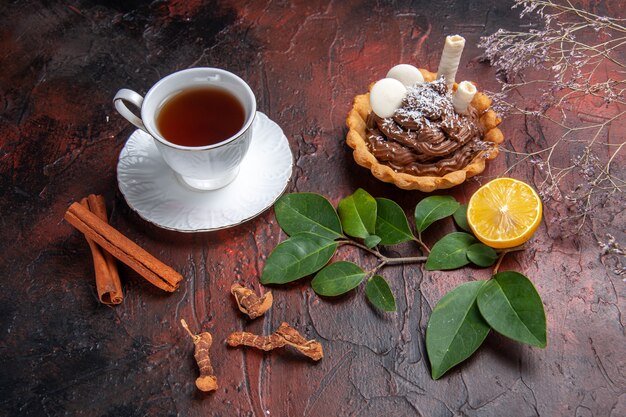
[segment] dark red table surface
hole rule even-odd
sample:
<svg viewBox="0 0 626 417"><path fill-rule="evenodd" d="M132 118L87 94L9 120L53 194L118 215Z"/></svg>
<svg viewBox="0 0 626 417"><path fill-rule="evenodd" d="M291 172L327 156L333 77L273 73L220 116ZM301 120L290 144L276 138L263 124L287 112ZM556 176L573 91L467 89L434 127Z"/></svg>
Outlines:
<svg viewBox="0 0 626 417"><path fill-rule="evenodd" d="M424 194L402 190L378 181L354 162L345 142L345 117L353 97L397 63L406 62L435 70L445 34L460 33L468 39L459 74L487 89L497 89L493 70L478 61L477 40L501 27L516 29L523 23L507 1L392 2L300 2L86 1L60 2L1 2L0 17L0 414L15 416L408 416L626 416L625 282L604 263L597 243L609 232L623 236L624 218L619 205L609 204L591 215L582 234L571 237L558 225L559 211L549 205L529 250L508 257L501 268L522 271L532 278L546 305L549 344L545 350L524 346L492 333L474 357L433 382L424 348L424 330L432 308L445 292L468 279L487 279L490 271L467 268L453 272L423 272L419 266L395 266L384 270L397 297L398 313L378 314L366 302L362 289L334 300L319 299L305 279L293 285L273 288L275 305L264 318L251 322L241 318L228 291L234 280L259 288L258 278L269 251L284 238L271 209L240 226L212 233L186 234L164 231L140 219L127 205L117 189L115 169L119 152L134 129L113 110L111 99L119 87L129 87L144 94L162 76L190 66L215 66L235 72L247 80L257 95L259 108L283 127L296 161L288 192L319 192L335 203L359 188L398 201L409 214ZM121 271L126 300L116 308L98 304L90 253L82 235L63 221L63 212L74 201L92 192L106 196L112 225L185 276L180 289L166 295L123 266ZM229 332L242 329L268 334L285 320L324 345L325 359L315 364L288 351L270 353L225 347L224 341ZM205 396L193 386L198 371L192 356L192 343L178 323L184 317L193 329L209 330L216 340L211 352L221 388ZM481 183L504 172L510 161L504 154L490 164L484 176L449 191L464 202ZM531 140L518 117L501 125L511 149L524 149ZM533 165L521 164L510 174L533 184L540 179ZM369 265L372 259L344 248L339 256ZM453 225L445 221L428 237L431 244ZM403 254L418 250L410 245L399 249ZM587 5L605 11L604 2ZM564 152L557 161L571 157Z"/></svg>

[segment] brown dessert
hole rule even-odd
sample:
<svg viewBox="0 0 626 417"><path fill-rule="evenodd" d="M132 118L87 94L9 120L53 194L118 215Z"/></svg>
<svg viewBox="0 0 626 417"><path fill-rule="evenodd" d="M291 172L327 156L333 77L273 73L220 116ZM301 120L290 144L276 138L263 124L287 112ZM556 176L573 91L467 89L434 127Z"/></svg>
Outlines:
<svg viewBox="0 0 626 417"><path fill-rule="evenodd" d="M418 176L441 176L465 167L480 151L492 148L482 141L483 130L479 122L477 111L472 108L466 116L455 113L444 79L440 79L429 83L421 83L409 88L401 108L396 111L393 117L381 118L371 111L367 117L367 131L368 147L377 159L397 171Z"/></svg>
<svg viewBox="0 0 626 417"><path fill-rule="evenodd" d="M389 117L381 118L371 110L369 93L355 97L353 108L347 118L348 131L347 142L354 151L354 159L361 165L370 169L376 177L405 189L415 189L427 192L460 184L467 178L482 172L485 166L485 160L495 158L499 152L495 144L502 143L503 135L497 127L501 120L489 107L492 101L482 93L476 93L463 115L454 110L452 94L458 88L456 83L452 85L452 91L448 90L445 79L435 80L436 74L420 68L425 82L408 87L401 106Z"/></svg>

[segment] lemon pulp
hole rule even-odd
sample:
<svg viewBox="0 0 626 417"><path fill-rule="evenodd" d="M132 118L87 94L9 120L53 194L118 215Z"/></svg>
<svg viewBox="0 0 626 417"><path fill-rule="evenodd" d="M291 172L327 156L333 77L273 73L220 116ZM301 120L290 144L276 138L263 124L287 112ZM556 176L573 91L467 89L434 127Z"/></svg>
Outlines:
<svg viewBox="0 0 626 417"><path fill-rule="evenodd" d="M467 215L469 224L476 237L484 243L495 248L509 248L521 245L530 238L540 223L542 214L542 206L541 201L534 189L524 182L509 178L499 178L492 181L483 186L472 196L468 205Z"/></svg>

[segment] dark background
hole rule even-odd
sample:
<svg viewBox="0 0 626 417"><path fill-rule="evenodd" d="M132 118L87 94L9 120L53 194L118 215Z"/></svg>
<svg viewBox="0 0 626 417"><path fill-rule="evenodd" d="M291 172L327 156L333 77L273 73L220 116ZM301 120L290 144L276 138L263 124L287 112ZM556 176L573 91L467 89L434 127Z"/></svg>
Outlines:
<svg viewBox="0 0 626 417"><path fill-rule="evenodd" d="M591 216L582 234L572 237L559 224L559 211L549 206L529 250L508 257L501 268L519 270L532 278L544 301L548 320L548 347L543 350L521 345L493 333L470 360L433 382L424 349L424 331L431 309L446 292L464 281L489 278L489 270L466 268L455 272L423 272L417 265L383 269L398 300L398 313L378 314L366 303L362 288L337 300L319 299L304 281L274 289L275 305L265 317L249 323L236 311L228 289L235 280L259 288L258 278L269 251L284 238L271 210L240 226L219 232L186 235L157 229L132 213L117 189L115 169L119 152L133 128L113 110L112 97L121 86L145 93L153 83L171 72L193 66L214 66L233 71L247 80L257 95L259 109L281 125L289 139L296 162L289 190L324 193L335 204L360 186L375 196L395 199L410 213L424 194L404 191L382 183L354 163L345 142L345 117L353 98L397 63L405 62L436 70L444 36L458 32L468 39L459 75L489 90L498 88L493 70L478 61L477 39L502 27L512 29L525 25L509 2L479 0L430 2L382 1L320 2L91 1L2 1L0 9L0 414L15 416L335 416L622 416L626 414L625 283L604 262L597 243L608 232L623 233L624 215L618 205L607 204ZM126 300L112 308L97 303L90 252L82 236L61 219L70 203L92 192L106 196L112 225L185 276L179 291L164 295L124 266L121 271ZM323 343L326 357L316 364L285 350L268 354L253 350L227 348L222 340L234 329L269 334L284 320ZM194 330L210 330L215 340L211 353L221 389L208 395L196 391L192 341L177 323L184 317ZM463 202L483 182L502 173L511 162L505 153L490 163L484 175L450 191ZM502 124L509 149L525 150L532 142L519 117ZM533 165L521 163L510 175L535 184L540 178ZM371 266L371 258L344 247L337 256ZM592 9L619 16L620 2L586 4ZM446 220L427 234L429 244L454 227ZM401 254L417 254L417 246L399 247ZM562 153L556 160L567 163L570 156Z"/></svg>

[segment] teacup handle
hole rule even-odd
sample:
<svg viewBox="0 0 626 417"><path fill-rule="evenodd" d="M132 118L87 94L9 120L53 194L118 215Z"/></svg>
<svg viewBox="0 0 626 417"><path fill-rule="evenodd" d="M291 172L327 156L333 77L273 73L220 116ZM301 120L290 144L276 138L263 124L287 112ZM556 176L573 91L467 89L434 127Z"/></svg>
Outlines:
<svg viewBox="0 0 626 417"><path fill-rule="evenodd" d="M120 89L114 97L114 105L117 111L121 115L138 128L146 131L143 121L137 116L126 106L125 102L129 102L135 106L140 110L143 102L143 97L139 94L129 89Z"/></svg>

